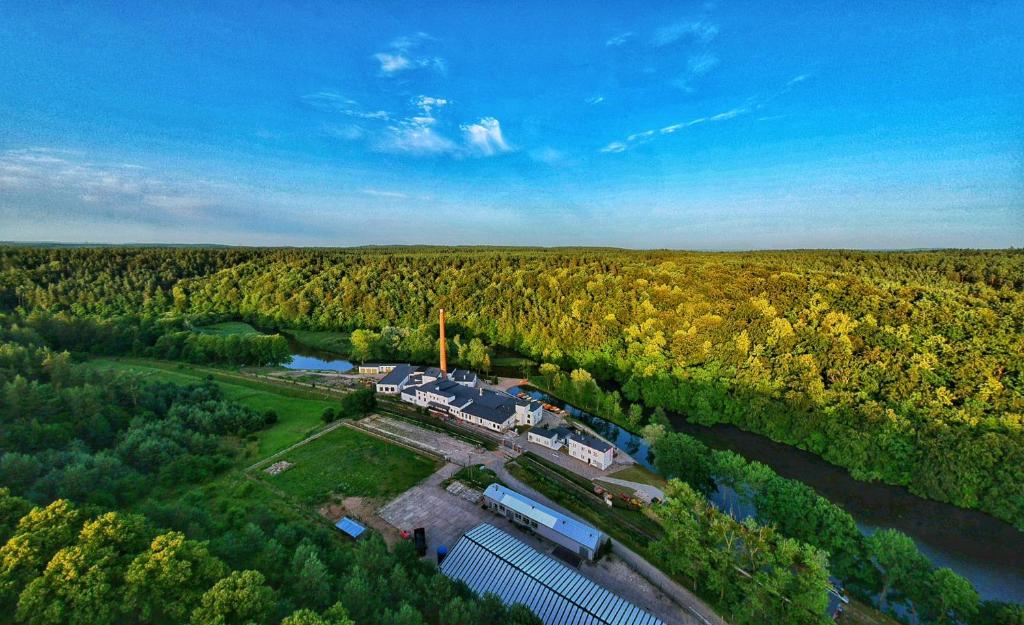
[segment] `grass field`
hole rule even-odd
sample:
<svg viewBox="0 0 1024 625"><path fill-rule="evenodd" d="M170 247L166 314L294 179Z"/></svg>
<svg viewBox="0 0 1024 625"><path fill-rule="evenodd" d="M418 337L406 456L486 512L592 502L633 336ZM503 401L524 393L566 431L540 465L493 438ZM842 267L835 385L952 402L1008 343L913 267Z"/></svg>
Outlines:
<svg viewBox="0 0 1024 625"><path fill-rule="evenodd" d="M351 344L349 338L349 333L329 331L287 330L288 334L292 335L297 342L312 348L343 356L348 356L351 349Z"/></svg>
<svg viewBox="0 0 1024 625"><path fill-rule="evenodd" d="M91 361L87 364L98 369L132 372L145 378L182 384L189 384L201 381L211 374L224 392L225 397L260 411L273 410L278 414L279 421L273 426L261 432L248 457L263 457L297 442L322 426L321 416L327 407L337 408L337 403L313 392L279 386L257 380L243 378L232 371L146 359L100 359Z"/></svg>
<svg viewBox="0 0 1024 625"><path fill-rule="evenodd" d="M294 463L294 467L276 476L259 473L261 479L303 503L321 503L332 493L348 496L377 497L392 497L408 489L424 479L438 468L438 463L404 448L389 444L366 434L343 426L337 428L321 437L276 458Z"/></svg>
<svg viewBox="0 0 1024 625"><path fill-rule="evenodd" d="M663 490L667 485L667 480L663 477L652 472L640 465L633 465L608 475L610 477L654 486Z"/></svg>
<svg viewBox="0 0 1024 625"><path fill-rule="evenodd" d="M259 335L263 334L247 323L243 322L223 322L205 326L197 326L194 328L195 332L220 336L237 335Z"/></svg>

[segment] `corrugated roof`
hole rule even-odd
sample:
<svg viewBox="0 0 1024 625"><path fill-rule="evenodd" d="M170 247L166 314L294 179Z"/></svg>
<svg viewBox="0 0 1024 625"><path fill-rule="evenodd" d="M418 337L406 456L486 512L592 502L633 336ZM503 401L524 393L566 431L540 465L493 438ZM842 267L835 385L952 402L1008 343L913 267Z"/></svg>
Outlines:
<svg viewBox="0 0 1024 625"><path fill-rule="evenodd" d="M577 543L596 551L604 537L603 533L596 529L562 513L552 509L522 494L495 483L488 486L485 491L485 495L491 499L571 539Z"/></svg>
<svg viewBox="0 0 1024 625"><path fill-rule="evenodd" d="M589 580L573 569L541 553L505 532L489 524L481 524L469 531L455 546L440 566L445 575L462 581L477 593L494 593L506 604L522 603L528 607L547 625L665 625L661 620Z"/></svg>
<svg viewBox="0 0 1024 625"><path fill-rule="evenodd" d="M363 525L348 517L344 517L335 524L335 527L353 538L358 538L366 529Z"/></svg>

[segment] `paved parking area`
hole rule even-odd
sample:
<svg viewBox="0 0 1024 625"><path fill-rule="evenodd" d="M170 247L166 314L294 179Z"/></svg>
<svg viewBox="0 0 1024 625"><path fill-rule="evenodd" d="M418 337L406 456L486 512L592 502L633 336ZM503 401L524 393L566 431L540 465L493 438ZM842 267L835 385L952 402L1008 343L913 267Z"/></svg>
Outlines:
<svg viewBox="0 0 1024 625"><path fill-rule="evenodd" d="M450 462L419 485L407 491L377 511L379 516L399 530L412 530L419 527L425 527L428 549L427 556L434 559L438 545L446 545L450 550L462 535L477 524L494 518L491 513L461 497L453 494L441 487L441 483L456 472L460 467Z"/></svg>

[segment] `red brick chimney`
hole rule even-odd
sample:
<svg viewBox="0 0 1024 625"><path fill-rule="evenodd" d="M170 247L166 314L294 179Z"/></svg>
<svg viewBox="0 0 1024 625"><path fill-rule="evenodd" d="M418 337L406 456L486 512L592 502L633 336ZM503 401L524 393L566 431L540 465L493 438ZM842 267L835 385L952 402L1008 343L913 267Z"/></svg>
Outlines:
<svg viewBox="0 0 1024 625"><path fill-rule="evenodd" d="M444 309L440 309L439 315L440 335L440 367L443 379L446 375L447 371L447 357L446 348L445 325L445 313Z"/></svg>

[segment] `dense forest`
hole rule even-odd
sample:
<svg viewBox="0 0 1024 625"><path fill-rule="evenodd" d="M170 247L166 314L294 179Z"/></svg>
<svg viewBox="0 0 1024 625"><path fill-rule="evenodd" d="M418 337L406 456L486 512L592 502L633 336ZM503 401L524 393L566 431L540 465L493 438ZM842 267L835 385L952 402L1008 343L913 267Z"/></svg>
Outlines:
<svg viewBox="0 0 1024 625"><path fill-rule="evenodd" d="M170 333L179 319L241 318L264 328L368 330L369 339L387 342L397 353L426 353L432 350L433 320L439 306L449 310L453 327L467 343L475 337L569 369L584 369L600 381L617 385L626 399L683 413L698 423L726 422L804 448L848 469L857 478L907 486L919 495L981 509L1024 528L1024 396L1021 373L1024 363L1024 253L952 251L908 253L812 252L714 254L574 249L369 248L344 250L252 249L55 249L7 248L0 252L0 307L50 319L92 319L151 330L160 319ZM157 337L151 340L153 353L183 345ZM151 348L142 338L135 350Z"/></svg>
<svg viewBox="0 0 1024 625"><path fill-rule="evenodd" d="M55 351L41 334L12 315L0 316L0 622L39 625L111 625L128 622L151 625L312 625L539 624L537 617L521 606L506 607L494 596L479 598L420 559L407 541L389 551L378 535L354 545L341 542L337 533L274 500L261 499L255 486L246 480L215 482L237 460L238 450L251 434L277 422L274 411L259 412L227 399L212 380L189 385L147 381L133 375L94 369L75 362L68 351ZM373 394L356 391L339 403L339 414L359 413Z"/></svg>

